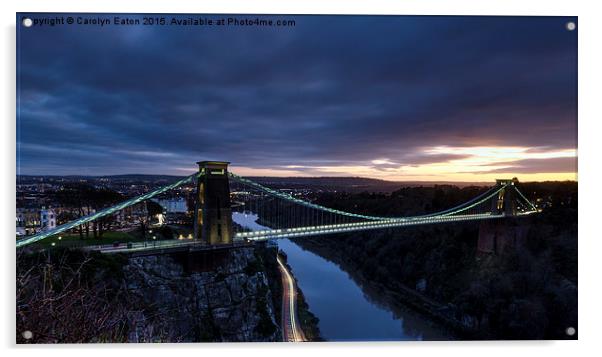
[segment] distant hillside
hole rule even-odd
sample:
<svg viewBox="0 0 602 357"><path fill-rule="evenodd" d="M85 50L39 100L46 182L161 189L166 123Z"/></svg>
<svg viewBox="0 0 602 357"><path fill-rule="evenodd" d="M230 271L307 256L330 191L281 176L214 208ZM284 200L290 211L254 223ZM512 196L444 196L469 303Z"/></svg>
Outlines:
<svg viewBox="0 0 602 357"><path fill-rule="evenodd" d="M275 188L286 188L297 189L308 188L330 190L340 190L358 192L364 191L375 192L391 192L397 190L402 187L408 187L444 185L451 185L460 187L473 186L490 186L492 182L483 182L479 183L469 182L423 181L389 181L378 179L359 177L247 177L250 179L262 184ZM109 180L115 182L140 182L167 183L175 181L185 176L165 175L139 174L125 174L121 175L85 176L72 175L60 176L26 175L17 176L17 182L21 184L34 183L64 181L88 181L92 182L102 180Z"/></svg>
<svg viewBox="0 0 602 357"><path fill-rule="evenodd" d="M17 181L22 183L31 182L56 181L95 181L99 180L126 181L169 181L171 182L183 178L183 176L167 175L137 174L125 174L121 175L108 175L100 176L78 175L17 175Z"/></svg>
<svg viewBox="0 0 602 357"><path fill-rule="evenodd" d="M358 177L247 177L250 179L259 183L274 187L285 186L291 188L316 187L330 190L337 189L355 191L390 192L397 190L402 187L430 186L441 185L452 185L461 187L470 186L490 186L491 183L448 182L442 181L435 182L427 181L389 181L377 179Z"/></svg>
<svg viewBox="0 0 602 357"><path fill-rule="evenodd" d="M186 176L166 175L162 175L140 174L125 174L121 175L114 175L98 176L94 178L116 179L127 180L176 180L182 178Z"/></svg>

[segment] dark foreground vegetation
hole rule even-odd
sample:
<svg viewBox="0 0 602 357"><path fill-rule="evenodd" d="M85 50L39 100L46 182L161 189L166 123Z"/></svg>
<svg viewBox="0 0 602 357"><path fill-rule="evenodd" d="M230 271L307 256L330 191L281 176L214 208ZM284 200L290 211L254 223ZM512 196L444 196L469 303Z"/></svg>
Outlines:
<svg viewBox="0 0 602 357"><path fill-rule="evenodd" d="M17 258L16 315L17 343L163 342L193 342L280 341L280 329L274 315L273 299L267 280L264 263L269 257L261 257L250 247L207 254L200 252L188 252L147 256L105 255L61 248L40 252L20 251Z"/></svg>
<svg viewBox="0 0 602 357"><path fill-rule="evenodd" d="M524 183L520 188L529 199L539 202L544 208L543 213L525 218L505 220L508 229L527 229L527 234L514 246L496 254L478 252L479 223L467 223L417 227L400 230L363 232L350 235L325 236L301 240L297 243L338 263L354 277L393 292L410 288L426 300L438 302L440 315L451 315L458 323L463 337L479 339L576 339L578 335L568 336L566 330L570 327L577 329L577 182ZM468 187L439 186L404 188L389 195L379 194L326 194L321 197L320 204L345 210L386 215L400 215L430 212L450 207L475 196L482 188Z"/></svg>
<svg viewBox="0 0 602 357"><path fill-rule="evenodd" d="M96 342L125 342L127 338L128 311L135 310L127 301L118 283L123 275L122 267L125 263L124 258L116 255L106 256L99 254L86 254L58 249L51 252L30 254L19 252L17 257L16 302L17 307L16 316L17 343Z"/></svg>

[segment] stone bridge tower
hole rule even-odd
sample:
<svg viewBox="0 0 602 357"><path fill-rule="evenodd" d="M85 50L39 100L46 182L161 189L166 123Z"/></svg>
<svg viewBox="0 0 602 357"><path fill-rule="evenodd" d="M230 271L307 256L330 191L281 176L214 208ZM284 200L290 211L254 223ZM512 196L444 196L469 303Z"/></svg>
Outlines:
<svg viewBox="0 0 602 357"><path fill-rule="evenodd" d="M494 254L499 254L509 249L521 249L528 233L528 227L520 224L515 220L501 219L485 220L481 222L479 229L479 234L477 251L479 255ZM518 180L515 178L511 179L500 179L496 180L497 186L506 185L497 195L492 198L492 214L498 214L504 213L506 217L514 217L517 215L516 198L516 187Z"/></svg>
<svg viewBox="0 0 602 357"><path fill-rule="evenodd" d="M197 163L199 166L200 174L198 180L194 217L194 237L212 245L225 244L232 243L233 233L232 214L230 200L230 193L228 173L228 166L229 162L213 161L202 161Z"/></svg>
<svg viewBox="0 0 602 357"><path fill-rule="evenodd" d="M517 212L516 205L516 185L518 181L517 177L512 179L496 179L496 186L501 186L505 184L506 188L502 189L497 196L493 197L492 204L492 213L503 213L507 216L516 216Z"/></svg>

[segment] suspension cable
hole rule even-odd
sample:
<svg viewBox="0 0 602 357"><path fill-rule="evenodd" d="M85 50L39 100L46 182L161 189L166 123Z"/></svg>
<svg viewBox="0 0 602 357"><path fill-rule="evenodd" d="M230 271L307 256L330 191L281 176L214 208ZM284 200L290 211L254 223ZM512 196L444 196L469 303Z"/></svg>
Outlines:
<svg viewBox="0 0 602 357"><path fill-rule="evenodd" d="M161 187L155 190L137 197L130 199L113 206L101 210L97 212L80 218L47 231L44 231L31 236L24 237L16 241L16 247L19 248L33 243L63 232L81 225L109 215L128 207L142 202L167 191L173 189L191 181L199 176L201 173L196 173L166 186Z"/></svg>

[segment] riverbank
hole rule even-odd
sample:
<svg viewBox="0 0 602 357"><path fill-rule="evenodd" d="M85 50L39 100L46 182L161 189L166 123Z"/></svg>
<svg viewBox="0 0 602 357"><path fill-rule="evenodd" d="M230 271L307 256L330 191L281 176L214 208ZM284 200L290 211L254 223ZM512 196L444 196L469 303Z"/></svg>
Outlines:
<svg viewBox="0 0 602 357"><path fill-rule="evenodd" d="M318 325L322 337L328 341L393 341L416 340L448 340L450 335L439 326L417 313L409 309L401 309L393 308L386 302L371 298L371 293L361 286L336 264L286 239L277 241L280 248L288 254L288 263L291 267L304 294L311 311L319 320Z"/></svg>
<svg viewBox="0 0 602 357"><path fill-rule="evenodd" d="M284 252L280 252L281 261L285 267L290 273L295 282L294 283L296 290L296 301L297 315L301 330L303 331L304 339L309 342L324 341L320 336L320 331L318 326L319 320L310 310L302 290L300 289L291 267L287 262L287 257Z"/></svg>
<svg viewBox="0 0 602 357"><path fill-rule="evenodd" d="M272 304L274 307L276 321L282 321L282 303L283 289L281 275L276 259L278 252L278 246L269 246L265 243L256 244L256 251L261 258L264 264L269 286L272 293ZM309 342L324 341L320 334L319 325L319 320L310 310L304 294L298 283L293 270L287 262L285 253L283 256L283 263L295 280L295 284L297 288L297 304L296 302L298 320L300 327L303 331L305 340ZM281 331L284 329L281 325Z"/></svg>
<svg viewBox="0 0 602 357"><path fill-rule="evenodd" d="M341 269L347 273L370 299L376 303L389 309L397 314L411 310L421 314L430 320L430 325L434 328L440 330L442 335L448 338L437 338L433 340L446 340L469 339L474 335L473 331L467 328L457 319L452 316L452 310L450 306L435 301L406 286L395 284L395 288L369 279L353 264L353 260L338 250L333 249L325 243L323 239L315 238L293 239L294 243L311 252L338 265Z"/></svg>
<svg viewBox="0 0 602 357"><path fill-rule="evenodd" d="M564 225L557 225L559 212L570 214L572 210L561 207L558 212L548 211L529 219L505 222L510 230L516 224L528 226L528 234L516 244L515 248L498 254L478 255L476 248L479 235L478 227L465 224L458 224L411 229L309 238L296 242L310 251L336 263L358 283L381 291L372 296L390 295L397 301L444 325L461 339L489 340L494 339L576 339L575 334L568 335L565 328L577 325L577 284L572 275L572 255L576 248L576 220L568 220Z"/></svg>

